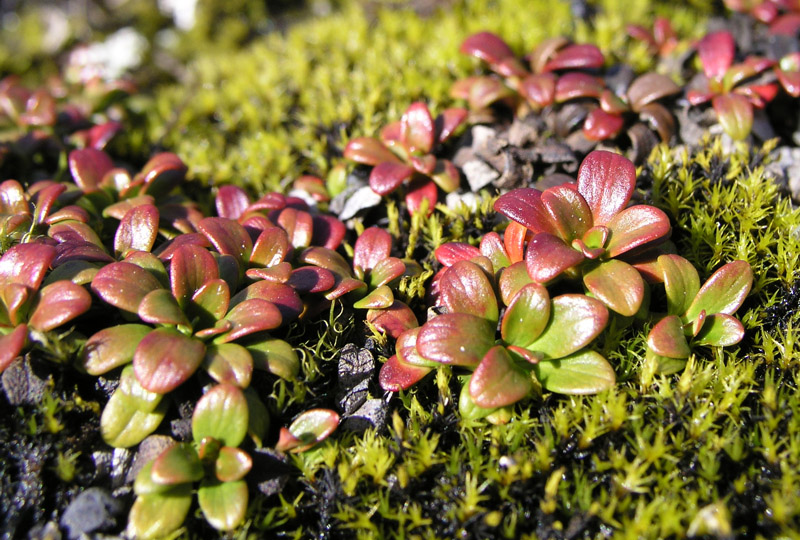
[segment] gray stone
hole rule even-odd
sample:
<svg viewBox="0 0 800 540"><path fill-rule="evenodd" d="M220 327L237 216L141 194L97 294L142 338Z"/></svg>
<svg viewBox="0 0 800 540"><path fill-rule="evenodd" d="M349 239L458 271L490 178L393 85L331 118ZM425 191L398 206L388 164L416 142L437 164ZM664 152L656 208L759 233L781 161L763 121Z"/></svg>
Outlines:
<svg viewBox="0 0 800 540"><path fill-rule="evenodd" d="M46 381L35 374L30 361L26 358L17 358L2 374L2 386L10 405L15 406L23 404L37 404L43 399Z"/></svg>
<svg viewBox="0 0 800 540"><path fill-rule="evenodd" d="M344 346L341 351L338 366L338 373L340 385L347 387L353 386L364 379L371 377L375 370L376 366L374 358L371 352L366 349L361 349L351 343Z"/></svg>
<svg viewBox="0 0 800 540"><path fill-rule="evenodd" d="M58 527L57 523L53 521L46 522L48 523L35 525L28 533L28 540L62 540L62 535Z"/></svg>
<svg viewBox="0 0 800 540"><path fill-rule="evenodd" d="M386 403L380 399L369 399L358 410L351 415L344 418L341 425L342 429L353 431L359 433L371 428L380 431L385 427L388 407Z"/></svg>
<svg viewBox="0 0 800 540"><path fill-rule="evenodd" d="M68 530L68 537L75 540L85 534L108 531L117 527L117 520L123 510L121 502L115 499L104 489L97 487L93 487L84 491L68 506L60 520L60 525Z"/></svg>
<svg viewBox="0 0 800 540"><path fill-rule="evenodd" d="M380 205L382 198L367 185L358 189L346 198L339 216L340 220L347 220L357 215L360 211Z"/></svg>
<svg viewBox="0 0 800 540"><path fill-rule="evenodd" d="M464 164L462 170L469 184L472 191L476 192L490 184L500 177L500 173L484 161L478 159L474 159Z"/></svg>

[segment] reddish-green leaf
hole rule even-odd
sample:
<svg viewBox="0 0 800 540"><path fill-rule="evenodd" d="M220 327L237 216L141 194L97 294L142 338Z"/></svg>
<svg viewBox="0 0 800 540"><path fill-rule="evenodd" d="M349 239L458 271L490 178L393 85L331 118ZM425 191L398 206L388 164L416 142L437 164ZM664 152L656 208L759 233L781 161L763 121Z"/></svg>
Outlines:
<svg viewBox="0 0 800 540"><path fill-rule="evenodd" d="M353 307L357 309L379 309L388 308L394 303L394 296L392 291L388 286L384 285L372 291L363 298L353 304Z"/></svg>
<svg viewBox="0 0 800 540"><path fill-rule="evenodd" d="M459 261L446 270L439 281L440 303L446 308L449 313L466 313L497 323L499 312L492 284L482 269L474 263L467 261Z"/></svg>
<svg viewBox="0 0 800 540"><path fill-rule="evenodd" d="M196 404L192 419L192 430L193 440L198 443L208 436L223 442L223 446L238 447L244 439L247 432L248 420L248 408L246 399L241 389L231 384L218 384L205 393Z"/></svg>
<svg viewBox="0 0 800 540"><path fill-rule="evenodd" d="M497 35L488 31L484 31L468 36L462 43L459 50L462 54L471 55L490 64L495 64L508 57L513 56L513 52L505 41Z"/></svg>
<svg viewBox="0 0 800 540"><path fill-rule="evenodd" d="M395 392L402 390L406 390L418 382L428 374L432 368L410 364L399 359L397 355L392 355L382 366L379 373L379 383L382 389L386 391Z"/></svg>
<svg viewBox="0 0 800 540"><path fill-rule="evenodd" d="M343 222L333 216L325 215L312 215L313 230L311 245L319 245L331 249L337 249L341 244L346 233L346 228Z"/></svg>
<svg viewBox="0 0 800 540"><path fill-rule="evenodd" d="M150 204L146 204L133 207L125 214L116 231L114 242L114 249L117 257L125 257L131 250L149 252L152 248L158 233L159 213L157 208Z"/></svg>
<svg viewBox="0 0 800 540"><path fill-rule="evenodd" d="M144 321L153 324L159 324L189 327L189 322L175 299L169 291L165 289L157 289L147 294L142 300L139 306L138 313L140 318Z"/></svg>
<svg viewBox="0 0 800 540"><path fill-rule="evenodd" d="M226 185L218 188L217 196L215 198L215 206L219 217L231 219L239 219L250 204L249 198L246 192L240 187L233 185Z"/></svg>
<svg viewBox="0 0 800 540"><path fill-rule="evenodd" d="M354 247L353 264L354 268L359 268L363 271L367 271L373 268L380 262L390 256L392 244L392 239L390 234L384 230L378 227L370 227L363 232L357 239Z"/></svg>
<svg viewBox="0 0 800 540"><path fill-rule="evenodd" d="M242 225L232 219L217 217L208 217L201 220L197 226L198 231L203 233L219 253L233 256L240 266L246 264L250 259L253 246L250 236Z"/></svg>
<svg viewBox="0 0 800 540"><path fill-rule="evenodd" d="M694 266L687 260L680 256L667 254L658 257L658 266L663 277L667 298L668 314L681 316L686 312L700 289L700 281L698 273Z"/></svg>
<svg viewBox="0 0 800 540"><path fill-rule="evenodd" d="M118 308L129 312L136 313L143 298L150 292L163 287L156 277L146 270L136 265L126 262L108 264L99 270L92 281L91 289L106 302Z"/></svg>
<svg viewBox="0 0 800 540"><path fill-rule="evenodd" d="M370 287L380 287L388 284L401 277L406 273L407 267L403 261L395 257L389 257L382 260L370 271L369 278Z"/></svg>
<svg viewBox="0 0 800 540"><path fill-rule="evenodd" d="M45 286L40 292L38 301L29 320L29 325L33 328L43 331L49 331L63 324L88 311L91 305L91 296L83 287L75 284L70 281L62 280Z"/></svg>
<svg viewBox="0 0 800 540"><path fill-rule="evenodd" d="M134 354L133 365L137 379L143 388L151 392L163 394L171 391L187 380L197 369L201 363L205 354L205 345L200 341L184 335L171 328L159 328L151 332L141 341Z"/></svg>
<svg viewBox="0 0 800 540"><path fill-rule="evenodd" d="M299 262L315 265L329 270L343 278L353 276L350 266L344 258L338 253L330 249L321 247L310 247L302 252L299 258Z"/></svg>
<svg viewBox="0 0 800 540"><path fill-rule="evenodd" d="M501 346L495 346L489 350L483 358L470 379L469 386L469 392L475 405L486 408L494 408L510 405L524 398L533 387L530 377L515 365L506 349Z"/></svg>
<svg viewBox="0 0 800 540"><path fill-rule="evenodd" d="M524 226L534 233L545 232L555 234L556 232L550 219L549 214L541 199L542 193L534 188L518 188L502 195L495 201L494 206L495 211Z"/></svg>
<svg viewBox="0 0 800 540"><path fill-rule="evenodd" d="M427 322L422 328L418 336L416 345L420 355L431 361L447 364L466 366L476 366L495 343L495 325L488 320L472 315L464 313L448 313L437 317Z"/></svg>
<svg viewBox="0 0 800 540"><path fill-rule="evenodd" d="M647 340L648 348L659 355L671 358L688 358L691 353L686 337L684 333L683 325L679 317L675 315L668 315L655 324L648 335Z"/></svg>
<svg viewBox="0 0 800 540"><path fill-rule="evenodd" d="M644 298L645 290L645 283L638 271L628 264L619 260L613 259L601 262L584 274L583 279L584 284L590 292L612 310L624 316L632 316L638 312Z"/></svg>
<svg viewBox="0 0 800 540"><path fill-rule="evenodd" d="M693 300L686 313L686 320L693 321L698 317L701 311L705 311L708 315L720 313L731 315L740 307L752 287L753 275L750 265L744 261L733 261L718 269L704 284Z"/></svg>
<svg viewBox="0 0 800 540"><path fill-rule="evenodd" d="M9 215L24 214L29 212L28 204L24 189L20 183L15 180L5 180L0 185L0 214Z"/></svg>
<svg viewBox="0 0 800 540"><path fill-rule="evenodd" d="M415 102L410 105L405 112L401 120L401 137L406 147L412 152L418 152L424 154L430 153L435 141L434 121L426 104L422 102Z"/></svg>
<svg viewBox="0 0 800 540"><path fill-rule="evenodd" d="M104 252L103 244L95 230L87 224L82 222L72 220L68 220L51 225L48 230L48 236L62 243L78 244L82 242L86 242L99 247Z"/></svg>
<svg viewBox="0 0 800 540"><path fill-rule="evenodd" d="M286 262L282 262L268 268L250 268L244 273L247 277L255 281L262 279L279 283L287 283L292 274L292 267L290 263Z"/></svg>
<svg viewBox="0 0 800 540"><path fill-rule="evenodd" d="M359 137L349 141L344 152L344 157L349 160L362 164L376 166L381 163L386 162L400 163L399 158L382 143L376 139L369 137Z"/></svg>
<svg viewBox="0 0 800 540"><path fill-rule="evenodd" d="M526 265L524 261L520 261L513 264L504 269L501 273L498 282L498 286L502 302L506 305L510 305L514 297L524 286L533 282L528 273Z"/></svg>
<svg viewBox="0 0 800 540"><path fill-rule="evenodd" d="M513 91L503 84L503 82L493 77L472 77L458 82L464 84L464 90L467 96L470 109L475 110L479 110L488 107L494 103L514 95ZM456 85L454 85L454 90L450 91L455 93Z"/></svg>
<svg viewBox="0 0 800 540"><path fill-rule="evenodd" d="M134 353L139 343L153 328L139 324L123 324L102 329L90 337L86 342L81 355L81 364L88 373L95 376L103 374L117 367L130 363L133 359Z"/></svg>
<svg viewBox="0 0 800 540"><path fill-rule="evenodd" d="M418 175L409 183L405 199L407 210L410 215L417 213L424 207L426 208L426 216L431 215L438 199L438 189L435 183L424 176Z"/></svg>
<svg viewBox="0 0 800 540"><path fill-rule="evenodd" d="M437 367L438 364L422 357L416 349L417 340L421 327L415 327L404 332L397 338L395 346L398 359L403 363L421 367L426 367L428 368Z"/></svg>
<svg viewBox="0 0 800 540"><path fill-rule="evenodd" d="M149 540L159 538L172 533L182 526L192 504L192 484L181 484L164 493L141 495L137 497L130 511L126 532L127 536L141 540Z"/></svg>
<svg viewBox="0 0 800 540"><path fill-rule="evenodd" d="M156 155L147 162L140 173L145 185L142 191L158 199L166 195L184 180L188 168L176 154L165 152Z"/></svg>
<svg viewBox="0 0 800 540"><path fill-rule="evenodd" d="M710 79L714 79L721 78L732 64L735 52L735 43L733 37L729 31L717 31L706 35L697 43L697 52L704 70L705 75Z"/></svg>
<svg viewBox="0 0 800 540"><path fill-rule="evenodd" d="M208 281L196 291L192 297L191 302L187 303L185 310L192 318L196 317L199 318L199 328L213 326L216 322L224 317L228 310L230 299L230 290L226 282L221 279L213 279Z"/></svg>
<svg viewBox="0 0 800 540"><path fill-rule="evenodd" d="M581 195L572 187L565 185L561 185L546 190L541 196L541 200L548 213L555 233L568 244L577 238L581 238L592 225L592 214L588 205Z"/></svg>
<svg viewBox="0 0 800 540"><path fill-rule="evenodd" d="M171 485L196 482L203 478L204 474L203 466L194 447L188 443L179 443L168 448L154 460L151 470L151 478L156 484Z"/></svg>
<svg viewBox="0 0 800 540"><path fill-rule="evenodd" d="M224 343L220 344L210 344L207 348L203 362L203 366L212 378L219 383L226 383L245 388L250 384L253 368L253 360L247 349L235 343Z"/></svg>
<svg viewBox="0 0 800 540"><path fill-rule="evenodd" d="M55 248L49 245L33 243L16 244L6 251L0 259L0 283L4 284L13 283L19 284L34 290L38 289L56 254Z"/></svg>
<svg viewBox="0 0 800 540"><path fill-rule="evenodd" d="M302 293L318 293L327 291L334 287L336 281L333 273L324 268L313 266L305 266L293 270L287 282L287 284Z"/></svg>
<svg viewBox="0 0 800 540"><path fill-rule="evenodd" d="M287 430L294 440L295 446L288 447L280 442L275 446L278 451L285 451L290 450L295 453L304 451L324 440L334 432L338 426L339 422L339 415L334 411L327 409L311 409L300 414L292 423ZM281 439L287 440L283 434L282 434Z"/></svg>
<svg viewBox="0 0 800 540"><path fill-rule="evenodd" d="M669 219L663 211L654 207L646 205L636 205L623 210L614 216L606 223L610 234L606 246L608 257L615 257L632 249L667 237L671 230Z"/></svg>
<svg viewBox="0 0 800 540"><path fill-rule="evenodd" d="M534 372L544 388L550 391L564 394L577 395L595 394L603 390L611 388L615 385L616 379L614 370L603 356L593 351L582 351L561 359L542 361L534 366Z"/></svg>
<svg viewBox="0 0 800 540"><path fill-rule="evenodd" d="M219 343L227 343L256 332L274 329L280 326L282 322L281 312L277 306L268 300L257 298L250 298L234 306L226 316L225 320L230 321L233 325L230 331L214 340Z"/></svg>
<svg viewBox="0 0 800 540"><path fill-rule="evenodd" d="M595 150L586 156L579 169L577 181L577 189L587 202L592 213L594 225L605 225L626 206L632 195L636 180L635 168L631 161L619 154L600 150Z"/></svg>
<svg viewBox="0 0 800 540"><path fill-rule="evenodd" d="M565 47L558 51L544 66L542 71L547 72L571 69L589 69L602 67L604 60L603 54L596 46L588 44L573 44Z"/></svg>
<svg viewBox="0 0 800 540"><path fill-rule="evenodd" d="M468 110L459 107L455 108L450 108L446 109L435 118L436 139L440 142L445 142L466 120L468 116Z"/></svg>
<svg viewBox="0 0 800 540"><path fill-rule="evenodd" d="M514 346L526 347L532 343L542 332L550 320L550 299L546 289L537 283L531 283L522 287L513 297L504 315L501 326L501 335L504 341Z"/></svg>
<svg viewBox="0 0 800 540"><path fill-rule="evenodd" d="M434 255L438 262L447 267L451 266L459 261L466 261L481 255L481 251L476 247L466 243L460 242L448 242L441 245L434 250Z"/></svg>
<svg viewBox="0 0 800 540"><path fill-rule="evenodd" d="M313 219L309 213L295 208L287 207L280 211L276 221L278 225L286 231L290 244L296 248L310 246L313 235Z"/></svg>
<svg viewBox="0 0 800 540"><path fill-rule="evenodd" d="M418 326L418 322L412 310L406 304L396 299L389 308L372 309L367 312L366 319L369 322L379 330L396 339L400 334L409 329Z"/></svg>
<svg viewBox="0 0 800 540"><path fill-rule="evenodd" d="M295 289L287 285L264 280L256 282L234 296L230 302L231 307L252 298L257 298L271 302L278 308L283 322L288 322L295 319L300 316L304 308L301 300Z"/></svg>
<svg viewBox="0 0 800 540"><path fill-rule="evenodd" d="M733 345L740 342L744 335L745 330L741 322L730 315L722 313L716 313L707 317L702 327L696 337L696 344L701 345L707 345L723 347Z"/></svg>
<svg viewBox="0 0 800 540"><path fill-rule="evenodd" d="M252 357L254 368L267 371L285 379L290 380L294 379L298 374L300 366L300 361L297 353L293 347L284 340L268 338L244 344Z"/></svg>
<svg viewBox="0 0 800 540"><path fill-rule="evenodd" d="M581 295L573 294L565 294L551 299L551 320L540 336L526 348L541 353L545 359L563 358L579 350L593 340L605 327L608 320L608 312L605 306L598 300Z"/></svg>
<svg viewBox="0 0 800 540"><path fill-rule="evenodd" d="M395 162L385 161L375 166L370 173L369 184L373 191L382 196L386 195L396 190L403 182L411 177L414 173L414 169L410 166Z"/></svg>
<svg viewBox="0 0 800 540"><path fill-rule="evenodd" d="M498 233L494 232L489 232L481 237L480 248L480 253L489 259L495 269L500 269L505 268L511 264L502 239Z"/></svg>
<svg viewBox="0 0 800 540"><path fill-rule="evenodd" d="M530 74L521 81L519 90L521 95L538 110L553 103L555 99L556 79L553 75L549 74Z"/></svg>
<svg viewBox="0 0 800 540"><path fill-rule="evenodd" d="M218 265L213 256L204 248L194 245L182 245L173 253L170 264L170 282L172 294L178 302L181 307L185 306L196 292L209 281L220 278Z"/></svg>
<svg viewBox="0 0 800 540"><path fill-rule="evenodd" d="M259 235L253 248L250 260L253 263L268 267L274 266L287 259L291 251L291 245L285 231L278 227L270 227L263 230Z"/></svg>
<svg viewBox="0 0 800 540"><path fill-rule="evenodd" d="M749 135L752 129L753 119L753 107L746 97L739 94L731 93L722 95L714 96L712 101L712 105L725 132L734 140L743 140Z"/></svg>
<svg viewBox="0 0 800 540"><path fill-rule="evenodd" d="M563 240L551 234L538 232L528 244L525 260L528 273L531 279L538 283L545 283L559 276L562 272L579 264L584 260L584 255L580 252L565 244Z"/></svg>
<svg viewBox="0 0 800 540"><path fill-rule="evenodd" d="M10 333L4 335L0 335L0 373L2 373L21 353L27 342L28 329L26 324L17 325Z"/></svg>
<svg viewBox="0 0 800 540"><path fill-rule="evenodd" d="M252 467L252 460L247 453L237 448L226 447L222 447L215 463L215 474L218 480L222 482L234 482L243 478L249 472Z"/></svg>

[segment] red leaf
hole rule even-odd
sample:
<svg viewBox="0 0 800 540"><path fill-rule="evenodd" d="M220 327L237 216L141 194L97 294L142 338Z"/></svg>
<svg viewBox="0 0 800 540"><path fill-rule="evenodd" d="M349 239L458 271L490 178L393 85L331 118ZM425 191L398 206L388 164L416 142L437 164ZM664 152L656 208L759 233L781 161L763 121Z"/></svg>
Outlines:
<svg viewBox="0 0 800 540"><path fill-rule="evenodd" d="M503 82L492 77L475 77L469 79L468 94L468 100L470 108L474 110L479 110L488 107L494 103L508 97L513 96L513 91L508 88Z"/></svg>
<svg viewBox="0 0 800 540"><path fill-rule="evenodd" d="M136 265L126 262L118 262L107 265L100 269L93 279L91 289L106 302L118 308L129 312L136 313L143 298L150 292L162 287L157 278L146 270Z"/></svg>
<svg viewBox="0 0 800 540"><path fill-rule="evenodd" d="M258 298L250 298L234 306L226 316L225 320L231 321L233 326L229 333L223 335L214 341L221 343L225 343L233 341L239 338L253 333L276 328L282 324L282 317L279 309L272 302Z"/></svg>
<svg viewBox="0 0 800 540"><path fill-rule="evenodd" d="M242 188L232 185L220 186L215 199L215 204L218 216L230 219L239 219L243 214L249 205L250 201L248 195Z"/></svg>
<svg viewBox="0 0 800 540"><path fill-rule="evenodd" d="M624 120L622 116L618 114L611 114L605 111L601 108L596 108L591 111L584 122L583 129L583 133L586 138L592 141L601 141L613 138L617 136L624 126Z"/></svg>
<svg viewBox="0 0 800 540"><path fill-rule="evenodd" d="M431 150L435 141L435 136L434 121L426 104L422 102L415 102L408 107L401 120L401 136L405 146L412 152L416 152L424 154L428 154Z"/></svg>
<svg viewBox="0 0 800 540"><path fill-rule="evenodd" d="M435 249L434 255L438 262L447 267L451 266L459 261L466 261L481 255L481 251L477 247L461 242L446 242Z"/></svg>
<svg viewBox="0 0 800 540"><path fill-rule="evenodd" d="M174 188L184 180L187 170L186 166L183 162L175 153L164 152L156 155L147 162L140 173L145 185L142 190L142 194L149 194L153 196L157 199L169 193Z"/></svg>
<svg viewBox="0 0 800 540"><path fill-rule="evenodd" d="M592 225L592 216L590 208L582 196L570 186L562 185L547 189L541 196L541 200L548 213L553 229L561 239L568 243L577 238L582 238Z"/></svg>
<svg viewBox="0 0 800 540"><path fill-rule="evenodd" d="M633 193L636 181L636 174L634 165L622 155L607 151L595 150L586 156L579 169L577 181L578 192L583 196L592 211L593 225L604 225L627 205Z"/></svg>
<svg viewBox="0 0 800 540"><path fill-rule="evenodd" d="M774 35L784 35L795 39L800 29L800 14L796 13L787 13L782 15L773 21L769 28L769 34Z"/></svg>
<svg viewBox="0 0 800 540"><path fill-rule="evenodd" d="M327 291L333 287L335 283L335 279L333 273L326 269L314 266L306 266L293 270L287 282L287 284L300 292L309 293L317 293Z"/></svg>
<svg viewBox="0 0 800 540"><path fill-rule="evenodd" d="M312 218L313 228L313 232L311 240L311 245L322 246L331 249L337 249L341 244L344 238L346 231L345 225L338 219L332 216L322 215L314 215Z"/></svg>
<svg viewBox="0 0 800 540"><path fill-rule="evenodd" d="M474 263L467 261L459 261L448 268L442 276L439 282L439 302L446 308L449 313L466 313L492 321L496 323L498 319L498 307L492 284L482 269Z"/></svg>
<svg viewBox="0 0 800 540"><path fill-rule="evenodd" d="M41 290L38 302L29 321L29 326L42 331L49 331L68 322L89 310L91 303L91 295L82 287L66 280L60 280L46 286Z"/></svg>
<svg viewBox="0 0 800 540"><path fill-rule="evenodd" d="M584 260L583 254L564 243L559 237L546 233L538 233L529 243L526 255L526 266L531 279L538 283L545 283L559 276L562 272L579 264Z"/></svg>
<svg viewBox="0 0 800 540"><path fill-rule="evenodd" d="M427 207L426 216L430 216L433 212L436 203L438 198L438 189L436 183L423 176L419 176L409 184L405 199L408 213L412 215L420 211L423 205L423 201L427 201Z"/></svg>
<svg viewBox="0 0 800 540"><path fill-rule="evenodd" d="M295 289L290 286L280 283L263 280L256 282L237 294L231 299L230 304L232 306L251 298L258 298L266 300L274 304L280 312L284 322L289 322L299 317L304 308L301 300Z"/></svg>
<svg viewBox="0 0 800 540"><path fill-rule="evenodd" d="M602 67L604 63L604 57L602 53L596 46L588 44L573 44L565 47L558 51L552 59L547 62L543 68L543 72L547 72L570 69L589 69Z"/></svg>
<svg viewBox="0 0 800 540"><path fill-rule="evenodd" d="M199 222L197 227L198 231L204 234L219 253L233 256L240 266L245 265L249 260L252 252L253 246L251 239L245 228L235 220L227 218L217 217L208 217L203 219Z"/></svg>
<svg viewBox="0 0 800 540"><path fill-rule="evenodd" d="M195 245L182 245L174 252L170 264L170 282L172 294L183 308L194 294L207 282L220 277L216 259L205 249Z"/></svg>
<svg viewBox="0 0 800 540"><path fill-rule="evenodd" d="M520 93L526 100L537 108L537 110L552 104L555 100L556 84L556 77L552 74L533 74L526 77L521 81L519 89Z"/></svg>
<svg viewBox="0 0 800 540"><path fill-rule="evenodd" d="M369 137L358 137L350 140L347 145L344 151L344 157L349 160L362 164L376 166L383 162L401 163L399 158L381 142L376 139Z"/></svg>
<svg viewBox="0 0 800 540"><path fill-rule="evenodd" d="M691 352L683 331L683 327L680 319L674 315L670 315L660 320L651 330L647 338L647 344L649 349L661 356L665 356L671 358L688 358Z"/></svg>
<svg viewBox="0 0 800 540"><path fill-rule="evenodd" d="M25 243L13 246L5 252L0 260L0 282L4 285L10 283L16 283L34 290L38 289L56 255L56 249L50 245L34 243Z"/></svg>
<svg viewBox="0 0 800 540"><path fill-rule="evenodd" d="M510 191L500 196L494 203L494 210L529 229L534 233L544 232L556 234L547 209L541 200L542 192L532 188L518 188Z"/></svg>
<svg viewBox="0 0 800 540"><path fill-rule="evenodd" d="M717 31L706 35L697 44L697 52L704 70L705 75L710 79L717 79L721 78L732 64L734 59L735 49L735 44L734 39L730 32L726 31Z"/></svg>
<svg viewBox="0 0 800 540"><path fill-rule="evenodd" d="M4 335L0 335L0 373L2 373L21 353L27 342L28 329L26 324L17 325L9 334Z"/></svg>
<svg viewBox="0 0 800 540"><path fill-rule="evenodd" d="M388 308L367 311L366 320L372 324L379 330L396 339L404 332L419 325L415 315L407 305L402 302L395 300L392 305Z"/></svg>
<svg viewBox="0 0 800 540"><path fill-rule="evenodd" d="M473 56L491 64L497 63L507 57L513 56L513 52L505 41L494 33L484 31L472 35L466 38L458 50L464 54Z"/></svg>
<svg viewBox="0 0 800 540"><path fill-rule="evenodd" d="M154 244L158 234L159 213L157 208L150 204L146 204L133 207L125 214L116 231L114 242L114 249L117 257L124 257L131 251L142 251L149 252Z"/></svg>
<svg viewBox="0 0 800 540"><path fill-rule="evenodd" d="M113 163L108 155L104 151L91 148L84 148L71 151L68 158L70 171L76 184L86 193L98 190L101 182L105 174L113 168Z"/></svg>
<svg viewBox="0 0 800 540"><path fill-rule="evenodd" d="M258 237L253 248L250 258L250 262L268 267L271 267L278 264L287 259L291 251L291 246L289 242L288 236L282 228L276 227L270 227L263 230Z"/></svg>
<svg viewBox="0 0 800 540"><path fill-rule="evenodd" d="M319 247L310 247L302 252L298 258L299 262L313 265L325 268L342 278L352 278L353 276L350 266L346 260L337 252L327 248Z"/></svg>
<svg viewBox="0 0 800 540"><path fill-rule="evenodd" d="M363 232L355 242L353 260L353 264L354 268L360 269L365 272L373 269L377 264L391 255L392 239L391 235L384 230L378 227L370 227Z"/></svg>
<svg viewBox="0 0 800 540"><path fill-rule="evenodd" d="M598 98L604 89L603 83L597 78L588 74L579 72L569 72L557 78L555 90L555 102L560 103L573 99L590 97L594 98Z"/></svg>
<svg viewBox="0 0 800 540"><path fill-rule="evenodd" d="M476 405L489 409L511 405L524 398L533 387L530 376L515 366L510 355L503 346L495 346L486 353L470 379L469 386L469 393Z"/></svg>
<svg viewBox="0 0 800 540"><path fill-rule="evenodd" d="M633 316L638 312L644 298L645 290L645 284L643 279L636 269L622 261L613 259L600 262L597 266L584 274L583 278L584 284L594 297L603 302L607 307L624 316Z"/></svg>
<svg viewBox="0 0 800 540"><path fill-rule="evenodd" d="M465 122L468 116L468 111L463 108L448 108L436 117L434 124L435 126L436 140L439 142L444 142Z"/></svg>
<svg viewBox="0 0 800 540"><path fill-rule="evenodd" d="M205 345L200 341L184 335L171 328L159 328L149 333L139 344L134 355L133 362L134 372L137 379L143 388L151 392L162 394L172 391L189 378L199 367L205 355Z"/></svg>
<svg viewBox="0 0 800 540"><path fill-rule="evenodd" d="M411 177L414 173L414 168L401 163L385 161L378 164L372 169L369 179L369 184L373 191L382 196L386 195L396 190L403 182Z"/></svg>
<svg viewBox="0 0 800 540"><path fill-rule="evenodd" d="M523 261L524 257L524 242L528 233L528 229L523 225L513 220L507 227L504 232L503 241L511 263L515 263Z"/></svg>
<svg viewBox="0 0 800 540"><path fill-rule="evenodd" d="M382 389L386 391L395 392L402 390L406 390L418 382L430 372L433 368L419 366L406 363L399 359L397 355L393 355L382 366L379 373L379 382Z"/></svg>
<svg viewBox="0 0 800 540"><path fill-rule="evenodd" d="M289 207L280 211L276 220L277 224L286 231L287 235L292 246L296 248L310 246L313 235L313 220L311 216L308 212Z"/></svg>

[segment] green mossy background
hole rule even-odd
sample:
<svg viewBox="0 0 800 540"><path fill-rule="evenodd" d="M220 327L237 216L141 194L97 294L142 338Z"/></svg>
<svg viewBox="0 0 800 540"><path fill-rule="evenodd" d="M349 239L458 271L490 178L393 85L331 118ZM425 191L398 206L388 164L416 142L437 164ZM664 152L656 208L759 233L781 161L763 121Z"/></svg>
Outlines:
<svg viewBox="0 0 800 540"><path fill-rule="evenodd" d="M644 358L646 327L613 322L599 346L615 367L619 382L616 389L586 398L545 395L516 407L514 419L505 426L460 422L456 410L458 383L443 369L410 391L390 398L389 429L357 435L342 431L316 449L291 458L297 470L279 496L253 498L245 526L232 537L343 538L570 538L579 537L654 538L691 536L800 537L800 364L800 286L796 283L800 238L800 214L764 169L770 149L737 148L725 153L717 140L694 152L660 147L640 170L642 196L669 214L678 251L698 267L702 280L730 259L745 259L754 267L754 289L739 313L748 333L737 347L699 352L681 374L667 377L649 374ZM426 2L350 1L305 5L306 10L330 10L323 16L284 12L285 7L242 0L234 3L212 2L202 5L197 26L166 49L152 48L142 69L143 91L129 101L131 127L114 144L115 155L141 161L156 147L174 151L190 166L190 176L203 187L235 182L255 195L286 187L299 174L329 175L349 137L373 134L415 100L424 99L436 110L453 104L447 93L452 81L477 69L476 63L456 52L463 37L482 29L494 30L522 54L546 37L562 34L596 44L611 58L643 68L651 64L643 47L625 38L625 23L650 24L655 14L669 16L681 37L701 36L716 6L705 2L589 1L596 13L590 25L574 16L569 2L513 0L452 1L431 13L417 13ZM303 376L298 383L275 382L269 404L278 424L311 404L330 402L339 348L349 341L364 342L365 334L351 311L337 305L328 318L290 332L289 340L303 353ZM404 223L393 205L388 211L390 231L402 238L399 252L420 257L431 269L433 248L447 240L475 241L495 225L487 201L476 214L449 211ZM54 71L53 60L36 47L36 17L22 9L16 30L7 31L0 50L0 67L35 78ZM134 24L150 38L169 24L151 2L127 2L116 15L118 24ZM182 536L206 537L213 532L196 517ZM421 307L419 283L408 284L404 298ZM43 420L57 416L46 402L32 415ZM171 73L155 60L167 51L176 67ZM84 38L104 33L79 26L75 35ZM377 339L377 352L390 353L392 347Z"/></svg>

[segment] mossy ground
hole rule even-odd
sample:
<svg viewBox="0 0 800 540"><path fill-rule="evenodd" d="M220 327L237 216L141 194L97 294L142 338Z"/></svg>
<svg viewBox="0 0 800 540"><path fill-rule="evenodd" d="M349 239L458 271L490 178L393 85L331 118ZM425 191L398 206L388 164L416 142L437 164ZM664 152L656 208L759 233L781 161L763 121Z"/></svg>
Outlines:
<svg viewBox="0 0 800 540"><path fill-rule="evenodd" d="M471 538L682 537L688 533L724 537L797 537L800 529L800 335L800 283L796 282L800 251L800 214L764 170L767 149L738 148L727 154L716 140L696 152L659 148L641 170L643 196L670 215L677 250L699 268L703 279L728 260L745 259L754 267L755 285L740 314L748 334L739 346L697 354L681 374L667 377L650 374L644 361L646 327L616 321L600 346L617 370L617 388L588 398L545 395L517 406L514 418L505 426L461 422L457 413L458 382L444 369L408 392L386 397L390 405L389 429L357 435L341 432L317 448L291 458L297 470L279 496L253 497L246 525L232 536L308 538ZM645 50L625 40L624 23L650 23L654 14L668 14L681 35L702 34L709 10L702 1L688 9L665 2L603 1L587 3L596 13L591 25L574 15L570 2L462 1L422 18L410 9L384 9L386 2L345 2L326 17L302 20L284 30L260 35L266 23L220 16L228 30L217 36L206 25L180 43L178 58L187 60L175 82L156 82L130 103L135 124L114 146L120 156L145 156L154 145L179 153L201 185L236 183L256 194L285 186L301 173L326 175L339 160L349 137L373 134L414 100L423 98L436 109L451 102L446 93L453 80L470 72L475 64L457 53L459 42L471 32L487 28L503 36L518 52L526 51L546 36L565 34L596 43L611 57L646 66ZM269 389L274 432L308 406L332 406L338 351L347 341L364 345L368 336L348 309L336 306L312 325L292 328L288 339L304 353L301 383L277 382ZM488 202L477 213L445 211L429 220L403 221L394 206L386 212L388 227L402 240L398 254L415 256L433 270L432 249L448 240L473 241L497 225ZM184 537L207 537L212 533L199 517L191 518ZM8 424L25 417L48 418L45 403L35 411L8 411ZM421 310L423 290L409 282L404 299ZM49 459L53 464L68 446L54 439ZM2 60L7 68L26 64L5 52ZM78 476L54 480L73 487L83 476ZM190 39L208 39L193 51ZM390 352L378 339L376 354Z"/></svg>

